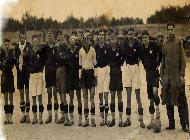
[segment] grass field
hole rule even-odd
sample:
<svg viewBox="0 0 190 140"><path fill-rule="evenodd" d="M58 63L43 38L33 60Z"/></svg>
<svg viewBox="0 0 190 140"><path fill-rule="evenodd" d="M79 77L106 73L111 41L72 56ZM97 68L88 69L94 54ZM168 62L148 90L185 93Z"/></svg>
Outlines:
<svg viewBox="0 0 190 140"><path fill-rule="evenodd" d="M4 95L0 94L0 123L2 127L0 130L0 138L4 137L8 140L16 140L14 139L23 140L82 140L89 140L87 139L94 140L161 140L159 139L168 140L188 140L190 137L188 134L181 131L178 114L177 112L177 108L175 108L176 130L166 131L165 128L168 124L165 106L161 105L160 110L161 110L161 114L162 128L161 133L155 134L152 130L148 131L147 129L143 129L139 127L137 115L137 105L135 97L134 90L132 96L132 126L125 128L119 128L117 125L111 128L104 126L103 127L99 126L100 121L99 106L99 98L97 92L95 96L96 115L96 119L97 127L95 128L90 127L86 128L78 127L77 124L78 115L77 114L77 99L75 95L74 102L75 107L74 116L75 122L74 126L70 127L66 127L62 125L58 125L54 123L50 124L44 124L40 125L38 124L34 125L30 124L20 124L19 122L21 115L20 106L19 108L20 99L18 90L15 91L14 98L14 102L15 108L13 118L14 124L10 125L3 125L4 114L3 109L3 96ZM144 121L147 126L149 122L149 114L148 112L149 102L147 98L146 90L145 73L142 65L140 65L141 81L141 93L142 101L144 109ZM189 96L190 91L188 88L188 84L190 84L190 79L189 75L190 67L190 62L187 62L186 77L186 94L188 98L188 101L190 101L190 94ZM46 110L47 100L47 93L43 93L43 102L45 106L45 109L43 117L44 121L47 117L48 113ZM123 93L124 110L123 117L124 121L126 118L125 114L126 102L126 92L124 89ZM116 123L118 123L117 100L116 98ZM33 118L31 110L30 112L30 118ZM111 115L109 111L109 119L111 119ZM15 86L16 84L16 73L15 75ZM110 101L110 93L109 95L109 103ZM30 101L32 101L31 98L30 96ZM159 93L160 95L160 88Z"/></svg>

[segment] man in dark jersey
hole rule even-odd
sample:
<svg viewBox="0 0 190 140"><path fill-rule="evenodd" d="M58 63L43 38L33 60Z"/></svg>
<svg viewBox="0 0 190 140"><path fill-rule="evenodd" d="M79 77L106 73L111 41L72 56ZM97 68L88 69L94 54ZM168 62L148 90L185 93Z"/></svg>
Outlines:
<svg viewBox="0 0 190 140"><path fill-rule="evenodd" d="M42 124L43 122L42 116L44 109L44 108L42 100L42 95L44 92L44 81L45 83L43 76L44 78L43 72L44 68L44 64L45 60L44 60L42 52L43 53L42 49L39 44L39 38L37 35L33 35L32 38L32 46L29 50L29 59L30 63L29 68L30 76L29 83L30 85L29 90L32 96L33 103L32 107L32 111L34 116L32 123L33 124L34 124L38 123L37 112L37 107L36 100L38 96L39 106L39 124Z"/></svg>
<svg viewBox="0 0 190 140"><path fill-rule="evenodd" d="M141 46L139 40L134 37L134 27L133 29L132 27L128 29L128 38L124 41L123 45L123 54L122 54L124 62L123 67L123 75L124 79L123 80L123 84L126 89L127 93L127 105L126 112L127 118L124 124L126 126L130 126L131 124L131 118L130 120L131 112L131 98L132 88L136 89L135 90L136 98L138 106L138 113L139 117L140 127L145 128L145 125L143 119L143 109L140 95L140 91L141 81L140 76L139 61L141 57Z"/></svg>
<svg viewBox="0 0 190 140"><path fill-rule="evenodd" d="M69 94L70 98L69 108L70 118L70 124L72 125L74 123L74 119L73 115L74 107L73 101L74 97L74 92L76 89L76 93L78 102L78 116L79 114L78 122L78 126L82 126L82 109L81 92L81 88L79 86L79 53L79 47L75 45L76 41L76 36L72 35L69 40L69 45L68 43L69 50L68 54L69 54L68 60L67 75L67 90Z"/></svg>
<svg viewBox="0 0 190 140"><path fill-rule="evenodd" d="M117 43L117 39L116 36L112 35L111 35L110 39L110 43L111 47L108 52L109 58L108 57L110 69L110 82L109 87L111 95L111 100L110 107L112 119L108 126L111 127L115 125L115 96L117 92L118 102L119 120L118 126L121 127L123 126L122 116L123 112L122 92L123 88L122 79L122 73L121 69L122 61L121 49L119 47Z"/></svg>
<svg viewBox="0 0 190 140"><path fill-rule="evenodd" d="M28 68L29 66L28 51L31 46L31 44L26 41L26 33L25 31L21 31L19 35L19 42L15 50L16 56L18 60L19 64L17 67L17 88L19 89L20 95L20 108L23 115L20 121L20 123L30 123L29 112L30 108L29 91L29 72ZM24 97L25 95L26 99Z"/></svg>
<svg viewBox="0 0 190 140"><path fill-rule="evenodd" d="M64 43L62 39L62 33L63 32L59 31L56 36L56 45L55 52L56 60L55 58L56 68L56 86L60 94L61 100L61 111L63 111L62 113L64 112L63 116L61 118L57 123L64 123L65 126L70 126L71 124L68 117L68 106L66 96L67 89L66 85L67 75L67 67L68 49L68 44Z"/></svg>
<svg viewBox="0 0 190 140"><path fill-rule="evenodd" d="M4 97L4 109L6 117L4 123L5 124L11 124L13 123L12 118L14 108L13 101L13 94L15 91L14 82L13 67L17 64L17 60L15 56L15 45L11 44L9 39L4 39L3 46L0 50L0 71L2 72L1 77L1 92L3 93Z"/></svg>
<svg viewBox="0 0 190 140"><path fill-rule="evenodd" d="M50 30L49 30L46 35L47 42L48 43L44 45L43 48L44 53L43 56L45 60L45 77L46 85L48 96L48 105L47 103L48 117L46 121L45 120L46 124L53 122L52 121L52 93L54 97L54 104L55 118L55 122L57 122L58 118L58 110L59 108L57 95L56 82L56 63L55 58L56 60L55 47L55 42L54 44L55 37L54 33Z"/></svg>
<svg viewBox="0 0 190 140"><path fill-rule="evenodd" d="M146 30L145 29L142 33L142 44L143 42L142 49L142 57L141 55L143 65L146 73L146 77L147 87L148 98L150 101L149 111L150 115L150 123L147 127L148 129L152 129L154 117L155 109L156 106L156 118L159 119L160 117L160 113L159 109L160 99L158 95L159 81L159 67L161 60L162 56L162 52L161 48L159 48L155 42L149 40L149 32ZM154 103L155 104L155 108L154 105Z"/></svg>
<svg viewBox="0 0 190 140"><path fill-rule="evenodd" d="M96 54L97 66L97 92L99 95L99 99L100 101L99 106L100 110L101 118L100 126L105 126L103 125L108 124L108 119L107 121L109 106L108 107L108 102L109 84L109 79L110 67L107 65L109 65L108 48L106 44L105 43L105 34L104 30L100 30L98 38L98 42L96 46L95 47ZM104 96L105 104L103 104L103 103L103 98Z"/></svg>
<svg viewBox="0 0 190 140"><path fill-rule="evenodd" d="M55 50L56 58L56 86L58 90L60 97L61 104L60 102L60 104L61 118L55 123L60 124L61 124L65 122L64 109L64 105L63 94L67 93L66 92L66 77L65 72L66 74L65 57L65 52L64 54L66 47L67 49L67 44L66 40L63 39L62 32L58 30L56 33L55 38L56 38L56 42L55 46L56 46ZM63 60L63 64L61 64L62 62Z"/></svg>

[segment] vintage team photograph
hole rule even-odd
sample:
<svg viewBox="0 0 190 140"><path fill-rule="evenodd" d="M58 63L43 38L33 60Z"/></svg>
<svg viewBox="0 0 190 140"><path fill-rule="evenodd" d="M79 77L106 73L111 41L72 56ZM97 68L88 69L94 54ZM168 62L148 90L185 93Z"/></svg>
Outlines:
<svg viewBox="0 0 190 140"><path fill-rule="evenodd" d="M0 140L190 140L189 116L190 108L190 0L68 0L0 0L0 93Z"/></svg>

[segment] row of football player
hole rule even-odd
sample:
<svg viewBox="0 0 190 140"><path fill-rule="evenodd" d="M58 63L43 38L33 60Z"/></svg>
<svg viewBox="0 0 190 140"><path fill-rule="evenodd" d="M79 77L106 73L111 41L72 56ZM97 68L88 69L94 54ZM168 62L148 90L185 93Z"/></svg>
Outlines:
<svg viewBox="0 0 190 140"><path fill-rule="evenodd" d="M74 121L73 114L74 108L73 101L75 89L78 101L79 126L83 125L85 127L89 125L89 120L88 95L90 95L91 109L91 125L95 128L95 106L94 102L95 86L97 86L97 94L99 92L101 121L100 126L107 125L111 127L115 125L115 95L117 92L118 100L119 122L118 126L122 127L131 125L131 98L132 86L135 90L136 98L138 105L138 110L140 127L145 128L143 117L143 108L140 95L140 86L139 59L141 59L146 72L147 90L148 96L150 103L149 111L151 120L149 125L147 125L148 129L152 128L154 118L160 119L160 113L159 108L160 100L158 95L159 79L159 72L158 68L160 64L162 56L168 58L175 54L168 55L168 53L175 53L171 51L162 54L161 45L163 49L176 45L180 55L179 60L175 60L182 66L175 65L180 73L179 77L182 85L184 81L185 56L181 41L174 34L175 25L172 23L167 24L168 36L163 44L159 42L159 46L154 41L150 41L150 36L148 30L142 31L142 42L134 37L134 28L129 28L127 32L127 38L118 44L118 38L113 34L111 34L109 43L105 43L105 30L100 30L99 35L98 43L92 43L92 37L89 31L84 32L83 39L77 42L74 35L70 36L69 43L62 42L62 32L56 33L56 45L53 41L55 37L52 31L47 32L47 43L43 45L38 45L38 35L32 36L32 45L26 42L26 32L21 32L19 36L21 41L15 47L12 52L1 51L5 54L1 62L5 59L10 58L1 68L3 72L2 75L1 89L5 97L5 108L6 118L5 123L12 123L13 106L12 102L14 89L14 80L12 72L12 68L15 63L17 70L17 88L19 89L21 98L20 107L23 114L20 123L30 122L29 115L30 106L29 93L32 94L33 102L32 109L34 116L32 123L38 123L37 114L36 96L38 96L39 102L39 123L43 123L42 114L44 109L42 101L43 79L43 68L45 65L45 80L48 96L48 103L47 107L48 113L48 117L46 123L52 122L52 103L51 99L53 94L54 98L55 122L62 123L67 126L73 125ZM168 97L168 90L171 86L171 79L163 80L164 74L169 73L165 64L170 59L162 59L164 64L161 68L162 83L163 87L162 100L163 104L166 104L167 114L169 117L169 127L165 128L168 130L175 129L174 113L172 113L173 105L178 105L179 110L184 110L173 98L173 96ZM122 92L124 86L127 92L126 122L122 120L123 109ZM61 103L60 108L62 116L59 120L57 113L59 106L57 96L57 88L60 94ZM85 120L82 125L82 106L80 89L82 89L84 100L84 112ZM111 100L110 106L112 121L107 121L109 107L108 102L108 94L110 90ZM183 131L187 131L187 121L180 119ZM70 100L69 106L66 99L66 92L69 92ZM185 117L185 113L179 111L181 117ZM9 42L9 40L5 40L5 47ZM8 94L10 103L8 106ZM23 96L26 95L26 103ZM69 120L68 113L71 115ZM162 39L164 36L158 36ZM156 111L156 116L153 115ZM103 97L105 101L103 104Z"/></svg>

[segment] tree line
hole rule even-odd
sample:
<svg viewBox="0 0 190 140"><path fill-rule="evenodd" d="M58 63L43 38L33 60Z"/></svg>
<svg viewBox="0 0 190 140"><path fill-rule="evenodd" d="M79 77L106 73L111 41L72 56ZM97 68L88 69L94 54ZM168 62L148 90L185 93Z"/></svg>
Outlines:
<svg viewBox="0 0 190 140"><path fill-rule="evenodd" d="M176 6L162 7L161 10L157 10L154 14L147 18L147 23L167 23L168 21L172 21L176 23L186 23L190 21L190 4L188 5L186 5L182 7Z"/></svg>
<svg viewBox="0 0 190 140"><path fill-rule="evenodd" d="M62 22L55 20L54 21L51 17L47 18L42 18L44 17L39 18L29 14L31 13L27 12L22 16L22 18L20 21L16 19L12 18L9 18L6 23L4 29L4 31L16 31L24 29L25 30L46 30L51 28L52 29L62 29L67 28L71 29L78 28L95 28L103 26L112 26L110 27L117 26L125 25L138 24L143 24L143 20L139 18L135 18L123 17L119 19L113 17L112 19L107 18L106 15L102 15L97 17L91 17L86 20L83 19L85 18L77 18L72 15L72 14L69 16Z"/></svg>
<svg viewBox="0 0 190 140"><path fill-rule="evenodd" d="M64 21L58 21L51 18L53 17L45 18L41 17L39 18L36 16L31 15L29 12L25 12L27 13L23 14L22 18L23 19L19 20L12 18L8 18L6 23L4 27L4 31L9 31L28 30L46 30L51 28L52 29L61 29L88 28L95 28L103 26L110 26L112 27L117 26L128 25L139 24L143 24L143 20L140 18L134 18L124 17L118 18L112 17L112 19L110 19L104 15L93 17L89 17L88 19L84 20L84 18L77 18L72 15L72 14L67 17ZM185 5L184 7L175 6L163 7L159 10L158 10L153 14L149 17L147 18L147 22L148 24L161 23L166 23L169 21L173 21L176 23L186 23L190 21L190 3L189 5Z"/></svg>

